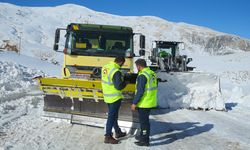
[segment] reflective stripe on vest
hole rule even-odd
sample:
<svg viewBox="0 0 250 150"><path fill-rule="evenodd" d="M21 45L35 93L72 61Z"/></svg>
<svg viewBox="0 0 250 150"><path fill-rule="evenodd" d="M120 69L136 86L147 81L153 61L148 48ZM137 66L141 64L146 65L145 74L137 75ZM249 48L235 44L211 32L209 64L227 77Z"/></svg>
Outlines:
<svg viewBox="0 0 250 150"><path fill-rule="evenodd" d="M144 75L146 77L147 81L147 83L145 85L144 93L142 97L137 105L137 107L142 108L152 108L157 106L157 82L156 75L153 71L148 68L145 68L141 71L140 71L139 75ZM137 87L137 82L136 85Z"/></svg>
<svg viewBox="0 0 250 150"><path fill-rule="evenodd" d="M113 75L118 71L119 71L120 66L117 64L113 62L108 63L110 64L105 65L102 69L102 86L104 101L107 103L113 103L118 100L123 98L121 90L117 90L114 86L112 79L113 79Z"/></svg>

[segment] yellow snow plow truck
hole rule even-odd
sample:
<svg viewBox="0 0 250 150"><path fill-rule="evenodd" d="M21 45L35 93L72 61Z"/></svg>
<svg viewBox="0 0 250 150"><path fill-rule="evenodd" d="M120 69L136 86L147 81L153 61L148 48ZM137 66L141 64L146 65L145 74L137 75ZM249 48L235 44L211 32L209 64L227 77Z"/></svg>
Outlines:
<svg viewBox="0 0 250 150"><path fill-rule="evenodd" d="M129 27L91 24L82 24L70 23L65 30L61 28L56 29L55 37L54 50L58 51L60 36L60 31L66 30L64 51L64 61L62 69L62 78L58 78L44 77L38 78L40 84L40 88L44 93L44 108L45 116L67 119L74 123L81 123L96 126L104 126L105 120L107 117L107 107L104 102L101 84L101 70L102 66L114 60L115 56L125 56L126 60L121 70L124 74L128 84L123 91L124 99L123 99L119 114L119 123L121 127L130 127L138 122L138 117L136 112L132 112L130 109L135 90L135 83L137 74L134 73L134 65L133 65L135 57L134 50L134 42L133 40L135 35L139 35L140 55L145 55L145 36L137 33L133 33L133 29Z"/></svg>

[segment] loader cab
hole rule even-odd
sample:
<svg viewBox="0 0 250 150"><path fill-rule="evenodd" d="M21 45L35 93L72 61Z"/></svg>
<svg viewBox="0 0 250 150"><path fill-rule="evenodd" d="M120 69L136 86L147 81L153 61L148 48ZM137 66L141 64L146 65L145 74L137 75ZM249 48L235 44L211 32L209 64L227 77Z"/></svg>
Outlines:
<svg viewBox="0 0 250 150"><path fill-rule="evenodd" d="M157 62L157 59L160 57L170 57L174 58L178 56L179 56L179 52L184 49L184 44L183 42L167 41L154 41L152 45L152 52L151 61L153 62Z"/></svg>
<svg viewBox="0 0 250 150"><path fill-rule="evenodd" d="M182 43L183 44L182 42L178 42L164 41L155 41L156 43L155 51L159 54L162 52L165 52L165 55L172 55L170 56L174 57L179 55L180 47L179 45Z"/></svg>
<svg viewBox="0 0 250 150"><path fill-rule="evenodd" d="M168 72L173 71L186 71L191 70L195 67L188 67L187 65L191 60L192 62L192 58L187 58L187 55L183 55L183 54L179 52L185 49L185 46L183 42L169 41L154 41L152 45L152 50L151 52L152 54L150 58L152 64L159 66L160 70L164 71L164 70Z"/></svg>

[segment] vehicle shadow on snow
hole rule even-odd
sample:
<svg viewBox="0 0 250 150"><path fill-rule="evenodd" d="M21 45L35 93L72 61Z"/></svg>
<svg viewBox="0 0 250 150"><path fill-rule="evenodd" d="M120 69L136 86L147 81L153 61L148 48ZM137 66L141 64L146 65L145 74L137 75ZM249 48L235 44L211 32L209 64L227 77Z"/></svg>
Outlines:
<svg viewBox="0 0 250 150"><path fill-rule="evenodd" d="M151 140L151 146L156 146L173 143L174 142L178 140L184 139L184 138L193 136L206 132L210 131L214 126L213 124L208 124L202 125L201 126L199 122L190 122L176 123L164 122L160 122L155 120L151 120L151 131L150 136L152 137Z"/></svg>

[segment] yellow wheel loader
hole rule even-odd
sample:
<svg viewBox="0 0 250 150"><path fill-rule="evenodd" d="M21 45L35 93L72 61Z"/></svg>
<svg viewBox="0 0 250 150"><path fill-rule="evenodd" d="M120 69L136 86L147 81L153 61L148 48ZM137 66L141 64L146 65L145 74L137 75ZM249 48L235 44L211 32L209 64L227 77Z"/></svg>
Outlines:
<svg viewBox="0 0 250 150"><path fill-rule="evenodd" d="M185 49L183 48L185 47L183 42L171 41L153 41L153 45L152 50L151 49L152 54L150 57L151 62L159 66L161 70L163 70L169 72L173 71L178 72L191 71L196 67L190 67L186 65L193 60L191 59L193 58L188 58L187 55L180 55L180 51Z"/></svg>
<svg viewBox="0 0 250 150"><path fill-rule="evenodd" d="M179 107L183 107L191 109L199 109L208 110L210 109L225 110L225 104L221 94L220 80L220 76L212 73L197 71L193 70L197 67L192 67L188 66L192 59L187 57L184 53L185 53L185 46L183 42L173 41L163 41L157 40L153 41L151 50L149 58L152 66L158 66L159 70L157 76L168 81L167 84L160 84L158 88L158 107L163 108Z"/></svg>
<svg viewBox="0 0 250 150"><path fill-rule="evenodd" d="M122 127L130 127L135 126L138 122L138 116L136 112L132 112L130 109L135 90L135 83L137 75L134 71L135 70L133 66L135 57L134 50L134 36L139 35L140 43L140 53L142 56L145 52L145 36L140 34L134 33L131 27L90 24L83 24L71 23L64 29L60 28L56 29L55 37L54 50L58 51L61 30L66 30L64 53L64 61L62 69L62 77L60 78L42 77L38 78L40 84L40 88L44 93L44 108L45 116L67 119L74 123L78 123L96 126L104 126L107 116L107 106L104 102L101 84L101 70L102 66L114 60L115 56L125 56L126 61L121 70L124 74L126 78L125 79L128 84L123 91L124 98L122 102L119 114L119 125Z"/></svg>

